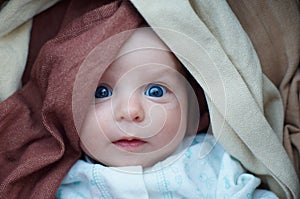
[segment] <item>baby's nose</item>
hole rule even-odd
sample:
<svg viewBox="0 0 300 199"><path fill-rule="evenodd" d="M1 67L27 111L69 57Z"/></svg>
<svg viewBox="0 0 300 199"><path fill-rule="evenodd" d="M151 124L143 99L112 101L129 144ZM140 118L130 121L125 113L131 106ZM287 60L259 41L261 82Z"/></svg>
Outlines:
<svg viewBox="0 0 300 199"><path fill-rule="evenodd" d="M125 121L142 122L145 118L145 111L142 104L141 99L142 98L138 96L134 94L135 95L130 96L128 100L120 101L120 103L117 107L116 105L115 113L116 119L118 121L127 120Z"/></svg>

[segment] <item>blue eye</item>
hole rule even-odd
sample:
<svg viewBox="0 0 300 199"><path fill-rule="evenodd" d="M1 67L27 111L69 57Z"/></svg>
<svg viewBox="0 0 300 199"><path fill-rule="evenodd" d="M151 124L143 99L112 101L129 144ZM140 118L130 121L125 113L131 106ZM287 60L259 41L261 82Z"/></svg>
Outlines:
<svg viewBox="0 0 300 199"><path fill-rule="evenodd" d="M102 86L97 87L97 88L95 92L95 98L104 98L108 97L112 95L112 93L111 89L106 86L100 85Z"/></svg>
<svg viewBox="0 0 300 199"><path fill-rule="evenodd" d="M167 92L165 87L160 85L154 84L155 85L151 85L146 89L145 94L146 95L152 97L162 97Z"/></svg>

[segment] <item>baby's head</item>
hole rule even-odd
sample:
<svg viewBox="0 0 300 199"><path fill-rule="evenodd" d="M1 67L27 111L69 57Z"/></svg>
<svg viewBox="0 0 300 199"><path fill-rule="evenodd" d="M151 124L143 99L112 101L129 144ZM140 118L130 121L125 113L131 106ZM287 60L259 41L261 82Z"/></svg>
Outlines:
<svg viewBox="0 0 300 199"><path fill-rule="evenodd" d="M127 166L140 165L144 167L148 167L164 159L174 152L187 134L191 135L196 133L197 128L188 128L190 124L189 120L191 116L197 116L198 108L197 103L193 103L194 113L190 113L191 100L190 99L192 90L184 76L184 71L180 62L168 48L156 35L150 28L142 28L136 30L120 49L119 54L115 61L108 67L101 77L97 88L95 92L95 103L89 107L83 126L79 134L81 139L81 147L86 154L95 160L105 165L112 166ZM187 132L192 129L196 132Z"/></svg>

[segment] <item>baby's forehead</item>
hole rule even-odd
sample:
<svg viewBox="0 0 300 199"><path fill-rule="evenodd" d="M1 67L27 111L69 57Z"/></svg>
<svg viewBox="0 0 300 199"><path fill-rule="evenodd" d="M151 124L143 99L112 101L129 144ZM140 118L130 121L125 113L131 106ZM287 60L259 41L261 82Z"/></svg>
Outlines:
<svg viewBox="0 0 300 199"><path fill-rule="evenodd" d="M143 64L151 64L151 62L155 63L164 64L180 72L182 71L182 66L180 62L174 54L160 38L156 34L152 29L148 27L140 28L135 30L129 38L123 45L120 50L117 57L116 62L126 62L125 64L133 65L138 64L142 65Z"/></svg>
<svg viewBox="0 0 300 199"><path fill-rule="evenodd" d="M146 49L148 48L161 50L170 51L170 50L165 44L155 33L151 28L147 27L143 28L139 28L135 30L129 38L124 44L121 48L119 54L123 54L137 49Z"/></svg>

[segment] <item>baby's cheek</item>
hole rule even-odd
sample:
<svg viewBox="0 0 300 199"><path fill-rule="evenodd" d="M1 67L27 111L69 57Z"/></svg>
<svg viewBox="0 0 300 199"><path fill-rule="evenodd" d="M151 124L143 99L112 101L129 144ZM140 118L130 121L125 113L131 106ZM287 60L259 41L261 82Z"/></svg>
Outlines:
<svg viewBox="0 0 300 199"><path fill-rule="evenodd" d="M159 137L159 141L158 139L159 145L156 147L162 148L160 149L164 148L164 150L168 151L168 154L171 154L178 146L181 143L184 136L184 132L180 126L180 112L172 112L172 114L169 114L166 122L160 136Z"/></svg>
<svg viewBox="0 0 300 199"><path fill-rule="evenodd" d="M165 130L167 131L170 138L171 139L178 133L180 133L180 126L182 118L181 111L176 107L174 107L174 109L169 111L167 119L165 124L164 125Z"/></svg>
<svg viewBox="0 0 300 199"><path fill-rule="evenodd" d="M98 130L102 132L104 131L104 132L108 130L107 128L116 124L116 121L114 121L113 114L111 110L109 109L97 109L96 112L95 116L98 127Z"/></svg>
<svg viewBox="0 0 300 199"><path fill-rule="evenodd" d="M178 122L180 123L182 116L181 108L179 103L172 103L167 106L166 107L168 118L166 119L171 120L168 122L175 124Z"/></svg>

